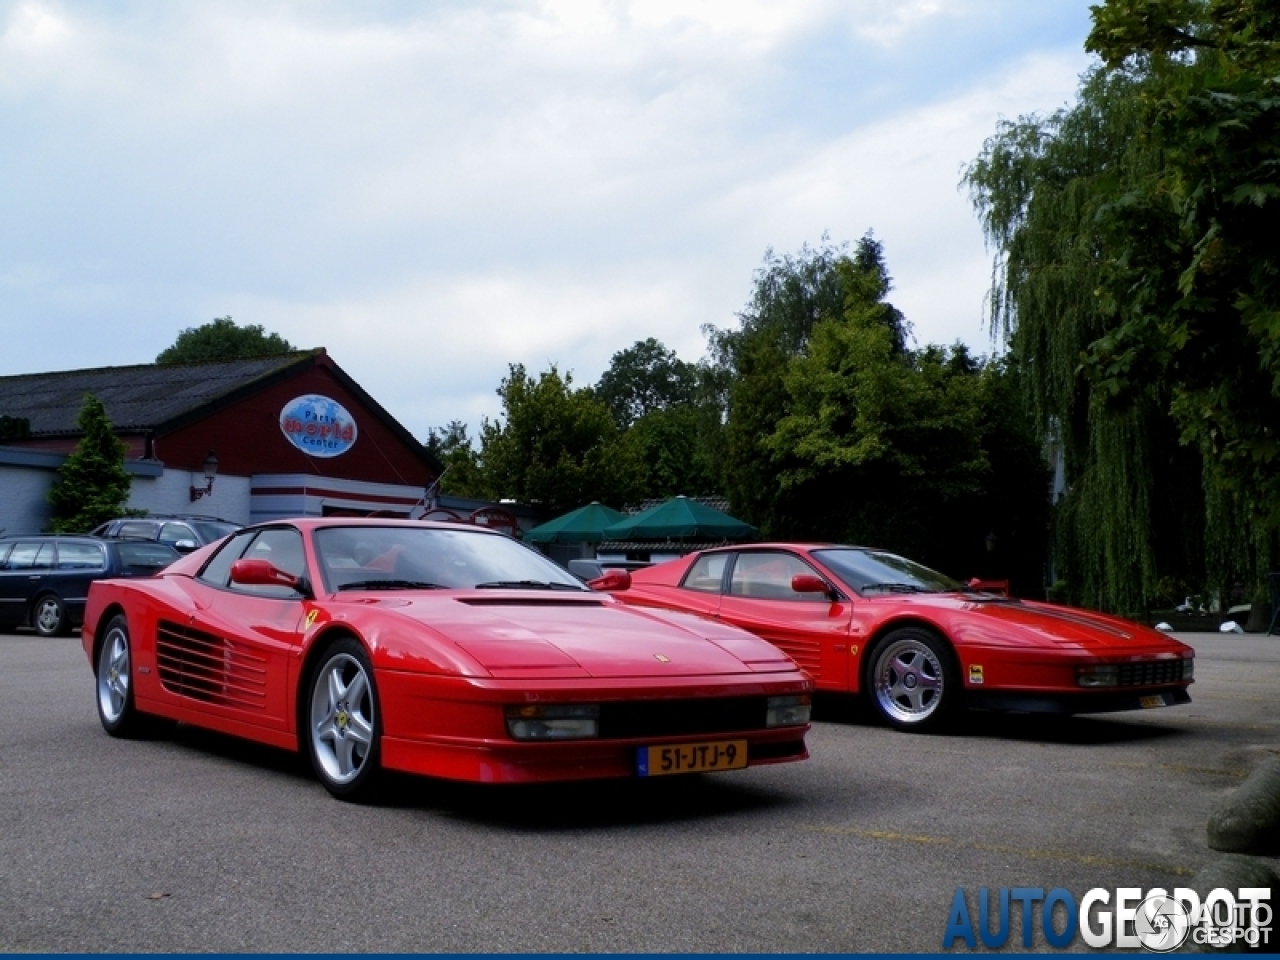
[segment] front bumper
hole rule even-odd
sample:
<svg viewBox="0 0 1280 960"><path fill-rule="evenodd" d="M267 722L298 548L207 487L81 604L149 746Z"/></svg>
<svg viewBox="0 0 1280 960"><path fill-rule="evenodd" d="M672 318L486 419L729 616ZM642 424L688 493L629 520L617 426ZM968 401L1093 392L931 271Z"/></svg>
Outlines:
<svg viewBox="0 0 1280 960"><path fill-rule="evenodd" d="M1185 686L1160 688L1142 687L1055 693L1038 691L1034 692L983 690L967 689L965 695L966 705L971 708L1017 712L1067 715L1126 711L1191 703L1191 698Z"/></svg>
<svg viewBox="0 0 1280 960"><path fill-rule="evenodd" d="M741 703L748 699L766 697L812 692L812 681L799 671L725 678L669 678L657 685L651 679L595 680L547 680L535 685L522 681L432 676L387 670L379 674L379 697L383 715L382 762L387 768L415 774L478 782L519 783L637 776L637 751L640 747L747 740L749 766L796 761L808 757L804 739L810 725L766 728L762 711L758 727L742 721ZM601 737L559 741L515 741L507 733L504 707L519 703L601 703ZM667 720L666 703L684 725L658 722ZM648 716L637 717L630 708L638 704L649 706ZM722 704L725 711L716 721L714 708Z"/></svg>

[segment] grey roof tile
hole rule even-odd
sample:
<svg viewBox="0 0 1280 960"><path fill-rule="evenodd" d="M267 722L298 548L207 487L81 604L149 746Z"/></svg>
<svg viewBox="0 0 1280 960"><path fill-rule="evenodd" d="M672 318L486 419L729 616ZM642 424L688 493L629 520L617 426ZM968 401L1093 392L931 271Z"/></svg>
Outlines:
<svg viewBox="0 0 1280 960"><path fill-rule="evenodd" d="M255 381L316 356L321 350L308 350L278 356L222 362L165 366L150 364L54 372L0 377L0 415L27 418L33 436L78 434L77 419L85 394L92 393L102 401L115 429L122 432L155 428L204 406Z"/></svg>

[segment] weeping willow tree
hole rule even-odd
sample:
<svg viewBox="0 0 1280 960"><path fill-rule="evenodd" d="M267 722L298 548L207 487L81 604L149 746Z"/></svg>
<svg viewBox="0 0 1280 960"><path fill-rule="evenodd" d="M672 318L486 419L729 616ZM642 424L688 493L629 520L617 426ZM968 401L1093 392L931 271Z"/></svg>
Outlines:
<svg viewBox="0 0 1280 960"><path fill-rule="evenodd" d="M964 175L990 245L997 251L991 298L993 334L1005 338L1023 378L1041 435L1062 450L1068 489L1056 515L1057 562L1077 603L1132 613L1202 588L1225 599L1241 588L1254 594L1275 554L1275 531L1280 522L1280 252L1274 227L1280 184L1280 63L1275 5L1249 0L1114 0L1093 9L1094 28L1087 45L1101 60L1082 80L1076 106L1002 124Z"/></svg>

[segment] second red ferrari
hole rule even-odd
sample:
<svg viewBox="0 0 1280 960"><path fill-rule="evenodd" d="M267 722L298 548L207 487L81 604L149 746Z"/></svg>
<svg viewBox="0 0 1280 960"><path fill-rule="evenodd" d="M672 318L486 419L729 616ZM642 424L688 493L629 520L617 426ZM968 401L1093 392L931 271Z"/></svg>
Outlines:
<svg viewBox="0 0 1280 960"><path fill-rule="evenodd" d="M934 729L953 711L966 706L1026 712L1086 713L1170 706L1189 702L1195 652L1183 643L1146 626L1094 612L1004 597L976 590L900 556L880 550L833 545L779 543L712 549L611 579L615 595L628 604L685 611L743 628L783 649L813 677L819 690L859 693L894 727L913 730Z"/></svg>

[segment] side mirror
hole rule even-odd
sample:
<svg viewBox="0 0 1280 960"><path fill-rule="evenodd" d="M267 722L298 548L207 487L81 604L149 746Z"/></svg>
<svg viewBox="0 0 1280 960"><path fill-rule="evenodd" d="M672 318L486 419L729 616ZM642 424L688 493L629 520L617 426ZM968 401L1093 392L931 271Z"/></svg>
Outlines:
<svg viewBox="0 0 1280 960"><path fill-rule="evenodd" d="M184 554L190 553L198 549L199 544L195 540L189 539L180 539L172 544L173 548L178 552Z"/></svg>
<svg viewBox="0 0 1280 960"><path fill-rule="evenodd" d="M831 598L833 591L825 580L815 575L809 574L797 574L792 577L791 584L792 591L798 593L820 593Z"/></svg>
<svg viewBox="0 0 1280 960"><path fill-rule="evenodd" d="M282 586L291 588L301 592L305 592L305 580L282 571L265 559L243 559L233 562L230 573L231 582L243 585Z"/></svg>
<svg viewBox="0 0 1280 960"><path fill-rule="evenodd" d="M587 586L592 590L602 592L623 591L630 588L632 581L628 571L619 569L612 569L606 571L603 575L587 582Z"/></svg>

